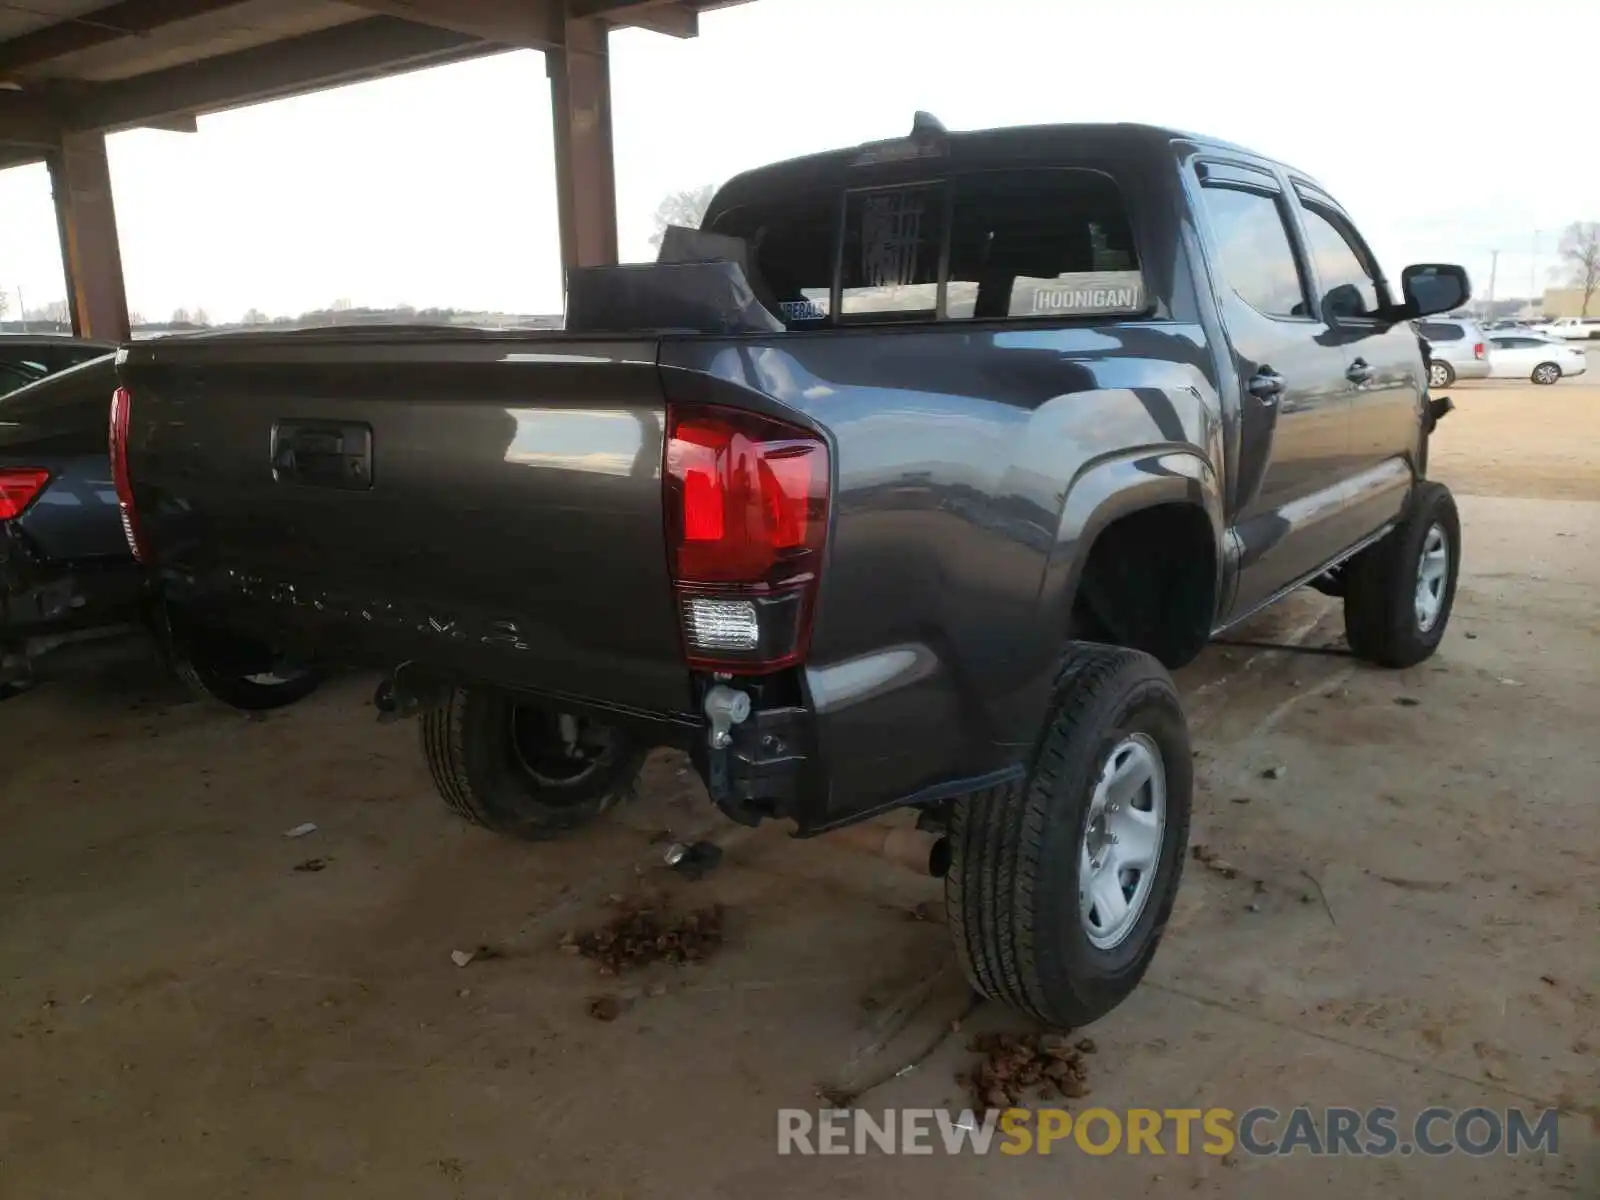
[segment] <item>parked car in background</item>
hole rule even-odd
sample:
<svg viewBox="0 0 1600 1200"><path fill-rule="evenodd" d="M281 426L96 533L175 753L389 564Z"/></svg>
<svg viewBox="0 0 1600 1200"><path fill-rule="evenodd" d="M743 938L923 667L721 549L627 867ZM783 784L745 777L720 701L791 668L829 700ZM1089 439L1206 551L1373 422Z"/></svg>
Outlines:
<svg viewBox="0 0 1600 1200"><path fill-rule="evenodd" d="M108 452L107 406L116 384L114 356L101 353L86 363L67 367L0 398L0 695L32 682L148 653L152 631L163 648L175 644L160 598L149 589L145 570L132 556L125 537ZM174 667L193 687L241 708L267 708L300 698L316 685L316 674L271 664L253 674L234 644L187 645L179 628Z"/></svg>
<svg viewBox="0 0 1600 1200"><path fill-rule="evenodd" d="M43 373L25 364L0 362L0 396L43 378Z"/></svg>
<svg viewBox="0 0 1600 1200"><path fill-rule="evenodd" d="M1480 379L1489 377L1490 369L1485 332L1474 320L1467 318L1449 318L1418 322L1418 331L1430 345L1429 385L1433 388L1448 387L1458 379Z"/></svg>
<svg viewBox="0 0 1600 1200"><path fill-rule="evenodd" d="M1490 373L1492 377L1530 379L1536 384L1551 385L1564 377L1582 375L1587 371L1587 356L1583 349L1562 340L1531 332L1524 333L1498 334L1490 336Z"/></svg>
<svg viewBox="0 0 1600 1200"><path fill-rule="evenodd" d="M1537 327L1538 331L1553 337L1569 340L1593 340L1600 339L1600 317L1563 317Z"/></svg>
<svg viewBox="0 0 1600 1200"><path fill-rule="evenodd" d="M0 333L0 394L32 381L93 359L113 354L117 348L116 343L59 334L38 334ZM7 380L22 380L7 386Z"/></svg>

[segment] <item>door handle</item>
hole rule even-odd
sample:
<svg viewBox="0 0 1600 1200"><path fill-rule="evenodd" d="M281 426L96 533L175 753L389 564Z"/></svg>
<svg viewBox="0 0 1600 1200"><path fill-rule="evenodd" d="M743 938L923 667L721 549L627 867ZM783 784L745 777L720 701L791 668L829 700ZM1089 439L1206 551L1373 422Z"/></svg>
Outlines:
<svg viewBox="0 0 1600 1200"><path fill-rule="evenodd" d="M1247 388L1250 394L1267 406L1275 405L1285 389L1286 384L1284 378L1269 367L1262 367L1249 380Z"/></svg>
<svg viewBox="0 0 1600 1200"><path fill-rule="evenodd" d="M1359 386L1370 383L1376 378L1376 371L1364 359L1358 358L1352 362L1345 373L1347 380Z"/></svg>

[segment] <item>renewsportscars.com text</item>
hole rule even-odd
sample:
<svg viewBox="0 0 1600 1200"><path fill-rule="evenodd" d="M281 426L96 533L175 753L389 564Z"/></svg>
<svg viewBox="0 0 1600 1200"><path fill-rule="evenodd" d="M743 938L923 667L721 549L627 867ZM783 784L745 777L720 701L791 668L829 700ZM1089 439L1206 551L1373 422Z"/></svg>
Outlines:
<svg viewBox="0 0 1600 1200"><path fill-rule="evenodd" d="M1260 1106L1240 1112L1226 1108L1092 1109L1076 1112L1054 1108L949 1112L943 1109L825 1110L779 1109L776 1146L780 1155L944 1154L1011 1155L1062 1153L1150 1155L1345 1156L1474 1156L1558 1151L1559 1115L1557 1110L1427 1107L1409 1118L1391 1107L1297 1107L1285 1110Z"/></svg>

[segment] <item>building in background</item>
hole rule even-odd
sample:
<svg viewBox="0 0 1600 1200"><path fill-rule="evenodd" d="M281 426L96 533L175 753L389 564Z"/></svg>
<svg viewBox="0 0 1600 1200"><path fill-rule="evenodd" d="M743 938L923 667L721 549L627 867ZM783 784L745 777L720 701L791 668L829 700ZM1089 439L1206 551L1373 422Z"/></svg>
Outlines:
<svg viewBox="0 0 1600 1200"><path fill-rule="evenodd" d="M1563 317L1600 316L1600 292L1596 292L1590 299L1588 314L1583 313L1584 296L1581 288L1568 287L1546 289L1541 304L1542 315L1554 318Z"/></svg>

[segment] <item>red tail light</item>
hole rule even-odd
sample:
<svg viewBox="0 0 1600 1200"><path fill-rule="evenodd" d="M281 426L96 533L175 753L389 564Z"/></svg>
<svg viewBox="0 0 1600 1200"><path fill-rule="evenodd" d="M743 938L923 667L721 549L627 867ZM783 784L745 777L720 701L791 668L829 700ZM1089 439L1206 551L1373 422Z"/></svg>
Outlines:
<svg viewBox="0 0 1600 1200"><path fill-rule="evenodd" d="M31 468L0 468L0 520L8 520L20 516L29 506L46 485L50 477L48 470Z"/></svg>
<svg viewBox="0 0 1600 1200"><path fill-rule="evenodd" d="M142 562L146 560L146 552L140 534L128 466L128 438L131 415L131 395L125 387L118 387L113 394L110 410L109 433L109 445L111 469L124 533L134 560Z"/></svg>
<svg viewBox="0 0 1600 1200"><path fill-rule="evenodd" d="M1485 356L1486 348L1484 342L1477 342L1474 347L1474 351L1475 359L1482 360Z"/></svg>
<svg viewBox="0 0 1600 1200"><path fill-rule="evenodd" d="M805 656L827 528L830 471L827 446L815 433L762 416L709 406L670 405L664 476L669 554L689 663L695 666L765 672L798 663Z"/></svg>

